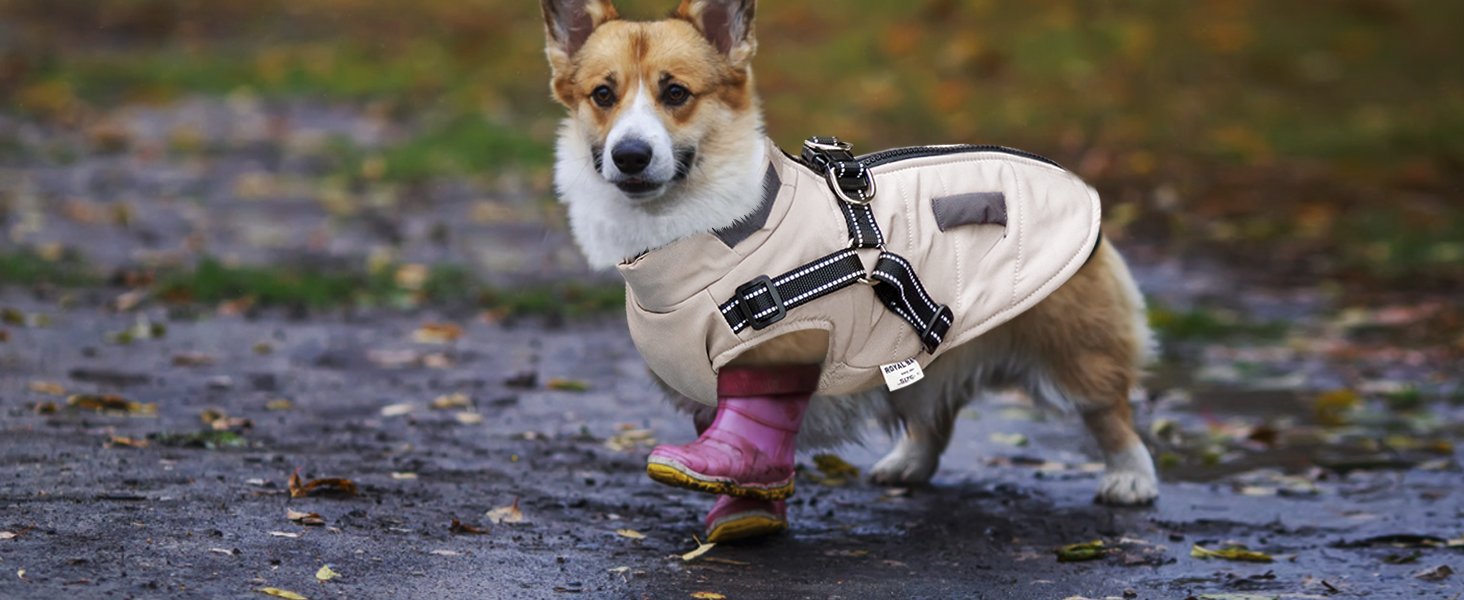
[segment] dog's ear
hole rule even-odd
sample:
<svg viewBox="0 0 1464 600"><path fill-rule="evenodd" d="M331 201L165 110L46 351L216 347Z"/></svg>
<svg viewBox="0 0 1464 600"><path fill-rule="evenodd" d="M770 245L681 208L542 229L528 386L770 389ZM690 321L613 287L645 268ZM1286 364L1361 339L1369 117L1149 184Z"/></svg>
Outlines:
<svg viewBox="0 0 1464 600"><path fill-rule="evenodd" d="M550 64L556 75L566 73L569 69L572 58L598 26L607 21L618 18L618 13L609 0L540 0L545 22L547 43L546 50Z"/></svg>
<svg viewBox="0 0 1464 600"><path fill-rule="evenodd" d="M749 65L756 48L753 24L756 0L682 0L672 17L689 21L720 51L727 57L734 67L742 68Z"/></svg>

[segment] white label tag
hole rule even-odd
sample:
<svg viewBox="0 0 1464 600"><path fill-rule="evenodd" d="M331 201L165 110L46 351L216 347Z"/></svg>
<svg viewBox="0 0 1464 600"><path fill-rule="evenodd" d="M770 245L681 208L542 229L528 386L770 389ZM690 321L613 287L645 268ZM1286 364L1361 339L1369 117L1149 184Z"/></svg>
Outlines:
<svg viewBox="0 0 1464 600"><path fill-rule="evenodd" d="M880 366L882 373L889 390L894 391L910 385L921 380L924 376L923 371L914 357L900 362Z"/></svg>

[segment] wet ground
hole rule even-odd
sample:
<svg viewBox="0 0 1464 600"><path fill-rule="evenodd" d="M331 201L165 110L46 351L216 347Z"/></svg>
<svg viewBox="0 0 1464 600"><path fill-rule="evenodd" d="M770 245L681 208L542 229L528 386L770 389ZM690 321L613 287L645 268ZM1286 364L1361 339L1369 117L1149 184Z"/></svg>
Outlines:
<svg viewBox="0 0 1464 600"><path fill-rule="evenodd" d="M1463 426L1458 298L1400 298L1388 305L1353 305L1328 288L1263 289L1248 283L1246 273L1115 233L1169 337L1164 360L1135 400L1139 422L1161 465L1162 499L1152 508L1093 506L1097 453L1075 417L1039 414L1020 396L996 393L965 412L932 485L895 491L819 471L805 454L789 534L751 544L724 544L688 561L712 498L655 485L642 474L650 445L692 440L692 425L663 404L617 315L564 321L425 309L295 310L143 303L114 311L123 288L0 287L0 598L263 598L260 589L277 588L312 598L884 598L1457 598L1464 588L1435 567L1462 567L1464 497L1455 445ZM369 263L462 263L490 282L607 277L585 271L547 194L544 173L507 173L493 179L414 185L339 172L328 151L331 135L369 148L394 134L367 111L233 100L193 100L169 110L130 109L113 116L113 129L66 133L0 120L24 156L81 155L81 160L7 158L0 179L7 250L80 255L99 267L186 265L202 254L247 264L360 268ZM290 497L290 476L346 479L357 492ZM1266 554L1271 563L1195 558L1192 547L1219 550L1236 544ZM835 450L855 467L869 468L889 443L875 432L867 446ZM1055 548L1099 539L1106 545L1093 561L1059 562ZM322 524L301 524L288 512L317 513ZM317 581L324 565L340 577Z"/></svg>

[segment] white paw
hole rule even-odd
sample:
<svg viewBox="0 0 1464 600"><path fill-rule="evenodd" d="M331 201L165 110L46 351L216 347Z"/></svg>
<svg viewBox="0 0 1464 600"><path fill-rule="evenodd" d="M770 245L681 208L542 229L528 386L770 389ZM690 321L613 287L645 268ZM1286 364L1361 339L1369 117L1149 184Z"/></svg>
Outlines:
<svg viewBox="0 0 1464 600"><path fill-rule="evenodd" d="M869 472L870 480L877 484L891 486L906 486L926 483L933 475L939 463L939 454L902 439L892 451L876 463Z"/></svg>
<svg viewBox="0 0 1464 600"><path fill-rule="evenodd" d="M1106 457L1106 471L1095 496L1095 502L1114 505L1140 505L1153 503L1158 497L1159 493L1157 477L1150 454L1141 443Z"/></svg>
<svg viewBox="0 0 1464 600"><path fill-rule="evenodd" d="M1122 471L1106 473L1102 479L1095 497L1096 502L1113 505L1145 505L1153 503L1159 496L1158 482L1153 474L1147 473Z"/></svg>

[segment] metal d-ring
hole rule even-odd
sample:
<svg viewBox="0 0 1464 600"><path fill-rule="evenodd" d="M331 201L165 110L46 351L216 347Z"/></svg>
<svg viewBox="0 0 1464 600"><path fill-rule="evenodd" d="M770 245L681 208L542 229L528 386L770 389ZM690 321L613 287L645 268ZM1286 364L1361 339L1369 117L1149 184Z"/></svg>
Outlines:
<svg viewBox="0 0 1464 600"><path fill-rule="evenodd" d="M851 198L847 195L843 191L834 172L834 165L830 164L826 172L826 178L831 188L840 199L845 202L856 205L865 205L872 201L875 194L875 183L872 174L865 168L864 174L867 185L865 189L861 194L861 198L857 199Z"/></svg>

